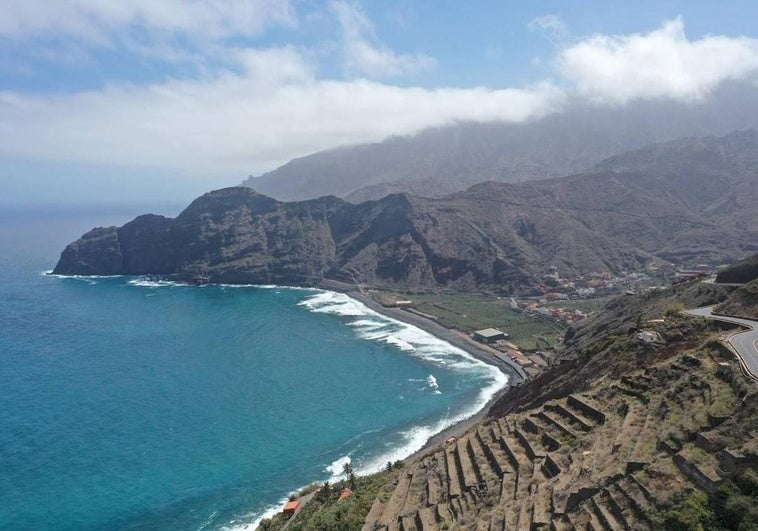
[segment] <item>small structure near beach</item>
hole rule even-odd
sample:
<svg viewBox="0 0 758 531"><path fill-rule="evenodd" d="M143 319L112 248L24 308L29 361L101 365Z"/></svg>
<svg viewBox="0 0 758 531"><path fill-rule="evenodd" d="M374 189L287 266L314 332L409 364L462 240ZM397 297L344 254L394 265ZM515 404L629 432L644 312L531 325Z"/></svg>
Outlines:
<svg viewBox="0 0 758 531"><path fill-rule="evenodd" d="M350 489L346 488L344 489L343 489L338 499L338 501L344 500L352 496L354 494L353 493Z"/></svg>
<svg viewBox="0 0 758 531"><path fill-rule="evenodd" d="M479 330L473 332L473 338L477 341L488 344L500 340L504 340L509 338L508 334L500 330L492 328L485 329Z"/></svg>
<svg viewBox="0 0 758 531"><path fill-rule="evenodd" d="M295 500L291 500L286 503L283 510L283 514L294 515L300 507L300 501L296 499Z"/></svg>

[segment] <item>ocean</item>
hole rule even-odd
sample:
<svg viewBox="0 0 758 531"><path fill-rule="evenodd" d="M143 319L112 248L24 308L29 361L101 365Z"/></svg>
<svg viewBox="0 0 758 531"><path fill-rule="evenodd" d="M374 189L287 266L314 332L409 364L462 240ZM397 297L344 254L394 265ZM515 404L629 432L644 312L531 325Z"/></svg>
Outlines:
<svg viewBox="0 0 758 531"><path fill-rule="evenodd" d="M244 529L278 508L288 494L312 482L340 478L343 465L349 459L359 475L375 471L420 449L431 435L479 410L507 381L505 374L416 328L382 316L344 295L325 291L267 286L189 286L135 277L72 278L48 275L65 244L96 225L121 224L145 209L113 211L0 212L0 529L192 529Z"/></svg>

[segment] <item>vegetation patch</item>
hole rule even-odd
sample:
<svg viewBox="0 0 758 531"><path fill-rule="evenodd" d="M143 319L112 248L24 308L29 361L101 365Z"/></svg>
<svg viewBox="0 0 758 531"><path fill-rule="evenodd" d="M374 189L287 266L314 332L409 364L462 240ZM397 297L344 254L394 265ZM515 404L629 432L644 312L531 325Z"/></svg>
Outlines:
<svg viewBox="0 0 758 531"><path fill-rule="evenodd" d="M415 294L406 296L414 302L414 309L438 317L441 324L449 328L455 328L465 332L488 328L497 328L509 334L511 340L523 349L549 348L556 345L567 329L566 325L551 319L539 319L511 309L509 299L472 293L457 293L453 294ZM402 298L398 294L395 298Z"/></svg>
<svg viewBox="0 0 758 531"><path fill-rule="evenodd" d="M391 481L398 473L398 469L403 467L399 461L381 473L360 477L347 473L348 478L333 484L327 482L310 487L305 493L314 495L294 517L281 513L270 519L262 521L259 527L259 531L274 531L280 529L291 520L286 529L294 531L350 531L360 529L374 502L378 498L388 497L391 492ZM351 490L352 495L344 499L340 499L340 495L346 488Z"/></svg>

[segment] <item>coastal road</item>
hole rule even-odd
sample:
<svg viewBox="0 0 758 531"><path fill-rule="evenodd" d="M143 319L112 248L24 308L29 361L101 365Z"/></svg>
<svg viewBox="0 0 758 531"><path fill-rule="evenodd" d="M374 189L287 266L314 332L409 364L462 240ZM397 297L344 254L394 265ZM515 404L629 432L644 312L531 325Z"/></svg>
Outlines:
<svg viewBox="0 0 758 531"><path fill-rule="evenodd" d="M740 318L717 315L712 314L713 306L704 307L685 311L689 315L704 317L747 327L750 330L732 335L728 338L729 342L741 358L745 366L754 378L758 379L758 321Z"/></svg>

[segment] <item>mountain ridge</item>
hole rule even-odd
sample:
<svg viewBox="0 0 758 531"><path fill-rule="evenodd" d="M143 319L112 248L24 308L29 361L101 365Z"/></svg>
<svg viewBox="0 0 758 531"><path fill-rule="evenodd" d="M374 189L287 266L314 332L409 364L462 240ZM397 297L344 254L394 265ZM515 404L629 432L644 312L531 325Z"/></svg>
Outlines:
<svg viewBox="0 0 758 531"><path fill-rule="evenodd" d="M633 152L594 173L516 184L489 182L440 198L423 198L400 193L355 205L333 196L298 202L281 202L244 187L222 189L201 196L173 220L159 216L142 216L120 228L95 229L67 247L54 271L61 274L159 274L185 280L204 278L213 282L318 285L324 278L398 289L446 289L526 292L538 283L538 277L553 266L566 278L609 270L616 273L638 269L657 261L686 262L696 260L721 263L756 250L758 239L758 220L755 213L758 149L758 134L751 130L716 138L695 139ZM630 171L634 164L643 171Z"/></svg>
<svg viewBox="0 0 758 531"><path fill-rule="evenodd" d="M573 102L562 112L521 123L459 123L428 129L411 136L393 137L381 142L340 147L297 158L259 177L248 179L243 183L280 200L301 200L331 194L356 202L379 198L390 193L406 192L415 195L437 197L460 191L482 181L518 182L564 176L588 171L606 158L651 144L686 137L720 136L735 130L758 127L758 91L744 84L732 83L719 88L707 101L696 103L681 103L666 101L639 102L619 107L604 107Z"/></svg>

